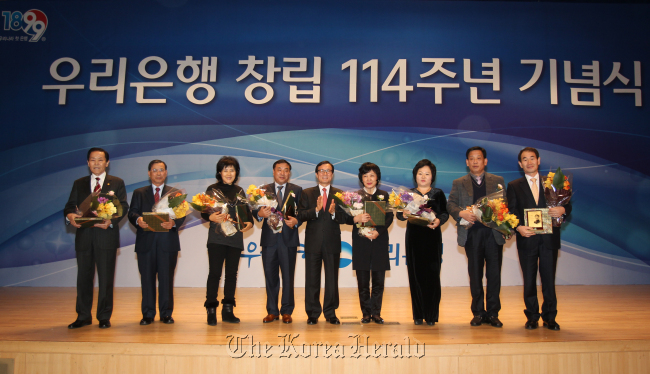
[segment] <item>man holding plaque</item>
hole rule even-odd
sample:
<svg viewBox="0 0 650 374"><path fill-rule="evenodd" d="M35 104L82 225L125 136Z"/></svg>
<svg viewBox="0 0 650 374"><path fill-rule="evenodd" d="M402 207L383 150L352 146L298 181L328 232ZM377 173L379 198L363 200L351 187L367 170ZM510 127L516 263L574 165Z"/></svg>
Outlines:
<svg viewBox="0 0 650 374"><path fill-rule="evenodd" d="M97 269L99 288L96 316L100 328L111 328L110 320L113 308L113 288L117 249L119 245L119 228L118 223L125 215L95 224L91 227L81 227L80 223L75 222L75 218L80 218L79 208L85 200L95 192L116 196L122 206L122 211L126 212L128 208L125 186L123 180L113 176L107 175L106 170L110 162L108 152L100 148L91 148L87 154L87 161L91 175L76 180L64 209L65 222L77 228L75 236L75 249L77 261L77 288L76 311L79 317L67 328L74 329L92 324L92 307L95 267Z"/></svg>
<svg viewBox="0 0 650 374"><path fill-rule="evenodd" d="M161 321L166 324L174 323L172 316L174 304L173 293L173 279L180 245L178 229L184 221L185 217L174 220L170 219L168 213L163 216L145 214L152 212L154 205L167 193L173 189L166 185L167 171L166 163L160 160L152 160L148 166L148 174L151 184L137 189L133 192L128 218L131 223L136 229L135 251L137 255L138 267L141 277L142 299L141 308L143 317L139 325L150 325L154 320L156 313L156 276L158 280L158 306Z"/></svg>
<svg viewBox="0 0 650 374"><path fill-rule="evenodd" d="M340 225L346 222L345 213L336 207L333 197L335 193L343 191L331 186L335 166L328 161L322 161L314 168L319 185L303 190L298 206L298 221L307 222L305 233L305 309L308 316L307 324L312 325L317 324L319 316L323 313L327 321L332 324L339 325L340 321L336 316L335 312L339 305L338 278L341 248L341 236ZM320 302L321 269L324 265L325 272L325 289L324 300L322 308Z"/></svg>
<svg viewBox="0 0 650 374"><path fill-rule="evenodd" d="M521 150L518 155L519 165L525 173L524 177L513 181L508 184L507 193L508 205L510 212L516 215L521 225L516 228L516 240L519 260L523 275L524 299L526 308L524 312L527 318L525 329L537 329L540 316L536 282L538 267L542 285L543 301L541 312L543 326L551 330L560 330L560 325L556 322L557 308L557 299L555 289L555 277L558 254L561 244L560 227L552 227L552 234L536 234L534 228L524 225L525 219L525 209L546 208L546 203L543 186L538 170L540 163L539 152L534 148L528 147ZM568 216L572 209L570 201L567 205L548 209L548 214L552 217Z"/></svg>
<svg viewBox="0 0 650 374"><path fill-rule="evenodd" d="M447 210L457 223L457 241L459 246L464 247L468 261L468 270L471 296L472 296L471 310L474 316L470 323L471 326L479 326L483 323L488 323L495 328L504 326L497 317L501 308L500 297L501 276L503 248L506 240L501 233L478 222L476 215L465 209L481 198L497 191L499 186L504 187L504 178L484 171L488 161L485 149L477 146L469 148L466 152L466 164L470 172L466 175L453 181L450 195L447 204ZM484 266L487 283L484 303L483 274Z"/></svg>
<svg viewBox="0 0 650 374"><path fill-rule="evenodd" d="M265 191L274 193L278 202L277 210L281 212L284 218L283 225L280 232L274 233L267 223L267 219L272 213L271 207L263 207L252 212L256 219L263 222L260 243L262 250L262 260L265 277L267 301L266 306L268 316L263 319L264 323L272 322L282 317L282 323L292 323L292 314L295 306L294 293L294 282L297 248L300 244L298 234L298 228L301 222L296 219L297 207L302 191L301 187L288 182L291 175L291 164L282 158L273 164L273 173L274 183L269 184L262 187ZM280 272L282 276L282 291L281 308L278 310L278 303L280 284Z"/></svg>

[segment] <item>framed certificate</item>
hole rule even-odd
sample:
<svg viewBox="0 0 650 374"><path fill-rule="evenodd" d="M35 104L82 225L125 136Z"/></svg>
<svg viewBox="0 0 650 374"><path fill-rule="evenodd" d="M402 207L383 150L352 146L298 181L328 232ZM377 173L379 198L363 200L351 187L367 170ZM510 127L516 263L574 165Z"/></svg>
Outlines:
<svg viewBox="0 0 650 374"><path fill-rule="evenodd" d="M169 221L169 214L167 213L143 212L142 217L145 223L147 223L148 227L144 229L145 231L162 232L168 232L169 230L162 227L161 224L165 222Z"/></svg>
<svg viewBox="0 0 650 374"><path fill-rule="evenodd" d="M77 217L79 218L75 218L75 222L80 225L81 225L81 228L87 228L94 227L95 224L99 224L103 223L104 219L97 217Z"/></svg>
<svg viewBox="0 0 650 374"><path fill-rule="evenodd" d="M383 226L385 225L386 205L386 201L366 201L364 205L364 212L370 215L370 221L362 224L363 227L368 227Z"/></svg>
<svg viewBox="0 0 650 374"><path fill-rule="evenodd" d="M536 234L552 234L552 221L550 216L548 212L550 210L547 208L534 208L530 209L524 209L525 226L532 228Z"/></svg>

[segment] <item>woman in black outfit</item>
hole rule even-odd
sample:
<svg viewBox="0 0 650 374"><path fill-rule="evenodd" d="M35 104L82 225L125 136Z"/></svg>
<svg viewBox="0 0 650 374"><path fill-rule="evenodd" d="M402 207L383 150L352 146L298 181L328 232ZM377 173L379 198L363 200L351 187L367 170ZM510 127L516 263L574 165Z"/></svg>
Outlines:
<svg viewBox="0 0 650 374"><path fill-rule="evenodd" d="M216 226L231 217L236 217L235 201L237 193L245 194L242 188L236 185L239 176L240 168L238 161L233 156L223 156L218 162L216 168L217 183L211 185L206 189L206 193L210 193L212 189L219 190L233 203L228 206L229 214L217 212L210 214L202 213L202 218L210 222L210 227L207 244L209 260L209 273L207 281L207 292L205 305L207 312L207 324L213 326L217 324L216 309L220 303L217 301L218 289L222 272L222 268L225 262L224 298L222 300L222 321L232 323L239 323L240 319L234 315L233 310L235 303L235 293L240 255L244 248L243 241L243 233L253 227L252 217L249 213L249 220L244 228L232 236L226 236L215 231Z"/></svg>
<svg viewBox="0 0 650 374"><path fill-rule="evenodd" d="M416 164L413 170L413 178L417 187L410 190L419 195L428 197L429 199L426 205L436 214L436 220L427 226L422 226L415 224L407 223L405 239L407 265L412 304L413 316L415 325L421 325L424 319L428 325L434 325L438 321L441 292L440 274L442 243L442 236L440 226L446 222L449 217L446 207L447 203L443 190L431 187L435 180L436 172L436 167L431 161L424 159ZM407 209L402 213L397 213L397 219L404 221L409 214Z"/></svg>
<svg viewBox="0 0 650 374"><path fill-rule="evenodd" d="M370 218L369 214L365 213L352 217L348 216L346 223L353 225L352 236L352 264L357 277L359 297L362 315L361 323L369 323L371 320L378 324L384 324L381 314L382 301L384 288L385 272L390 269L389 256L389 237L387 229L393 222L393 212L386 212L385 226L377 226L374 231L364 237L360 236L356 223L366 223ZM364 188L358 194L368 194L370 201L388 201L388 193L377 188L381 175L379 167L373 163L365 162L359 169L358 177ZM372 275L372 294L370 290L370 283Z"/></svg>

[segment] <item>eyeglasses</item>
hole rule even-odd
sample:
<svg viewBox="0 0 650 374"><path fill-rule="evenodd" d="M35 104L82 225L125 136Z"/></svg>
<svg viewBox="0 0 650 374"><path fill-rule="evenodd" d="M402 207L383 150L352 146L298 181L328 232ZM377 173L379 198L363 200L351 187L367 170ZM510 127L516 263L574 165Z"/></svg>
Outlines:
<svg viewBox="0 0 650 374"><path fill-rule="evenodd" d="M332 174L333 172L332 170L328 169L320 169L319 168L318 173L327 174Z"/></svg>
<svg viewBox="0 0 650 374"><path fill-rule="evenodd" d="M166 170L162 168L161 169L157 169L155 168L150 170L154 173L161 172L165 172Z"/></svg>

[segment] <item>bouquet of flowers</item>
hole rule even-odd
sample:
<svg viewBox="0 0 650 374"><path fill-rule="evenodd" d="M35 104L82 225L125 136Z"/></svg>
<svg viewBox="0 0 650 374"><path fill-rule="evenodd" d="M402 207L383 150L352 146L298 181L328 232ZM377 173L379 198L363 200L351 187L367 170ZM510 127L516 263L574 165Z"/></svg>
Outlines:
<svg viewBox="0 0 650 374"><path fill-rule="evenodd" d="M560 167L558 167L555 173L550 172L544 180L544 193L547 207L551 208L561 206L567 204L570 200L572 196L572 185L570 176L564 175ZM564 220L562 216L560 217L551 217L553 227L560 227Z"/></svg>
<svg viewBox="0 0 650 374"><path fill-rule="evenodd" d="M401 212L407 210L412 214L419 211L422 205L425 205L428 199L428 198L420 195L411 191L405 187L398 187L396 192L394 188L389 196L388 205L396 211Z"/></svg>
<svg viewBox="0 0 650 374"><path fill-rule="evenodd" d="M155 213L168 213L170 219L177 219L185 217L188 213L190 208L189 202L185 201L187 194L184 189L180 189L172 188L169 192L165 193L153 207L152 210Z"/></svg>
<svg viewBox="0 0 650 374"><path fill-rule="evenodd" d="M417 211L412 211L408 209L411 213L406 217L408 217L408 221L412 223L417 225L426 226L433 222L436 218L436 216L432 209L429 208L425 203L419 206Z"/></svg>
<svg viewBox="0 0 650 374"><path fill-rule="evenodd" d="M212 214L215 213L229 213L228 206L229 199L227 199L223 193L219 190L212 189L212 190L206 193L199 193L192 198L191 206L196 210L202 213ZM231 236L237 233L237 230L233 223L230 219L219 224L216 224L215 231L226 236Z"/></svg>
<svg viewBox="0 0 650 374"><path fill-rule="evenodd" d="M96 191L87 197L77 208L77 214L81 216L82 219L78 219L78 223L82 225L82 227L92 227L96 223L101 223L102 220L108 220L120 217L123 215L123 208L119 200L115 195L113 190L107 193L101 193L100 191Z"/></svg>
<svg viewBox="0 0 650 374"><path fill-rule="evenodd" d="M333 197L334 201L349 215L353 217L358 215L364 213L364 206L363 201L368 197L355 191L347 191L342 193L338 191ZM376 229L373 227L363 227L361 223L357 223L356 226L357 226L359 235L365 237Z"/></svg>
<svg viewBox="0 0 650 374"><path fill-rule="evenodd" d="M519 223L519 219L514 214L510 213L507 206L507 202L505 198L505 192L502 186L498 184L499 190L480 199L473 205L466 208L477 217L478 221L482 223L486 226L498 231L508 238L514 234L514 230ZM468 221L461 219L461 225L465 225L467 229L472 226Z"/></svg>
<svg viewBox="0 0 650 374"><path fill-rule="evenodd" d="M275 208L271 208L271 214L268 216L266 221L268 226L270 227L273 233L278 233L282 231L282 228L284 224L284 216L282 212L283 211L278 210Z"/></svg>
<svg viewBox="0 0 650 374"><path fill-rule="evenodd" d="M414 198L413 197L413 193L404 187L398 187L396 192L394 188L389 195L388 202L389 207L399 212L403 211L409 203L413 202Z"/></svg>
<svg viewBox="0 0 650 374"><path fill-rule="evenodd" d="M275 194L260 187L251 184L248 188L246 192L248 196L247 202L252 210L259 209L259 207L265 206L273 208L277 208L278 204Z"/></svg>

